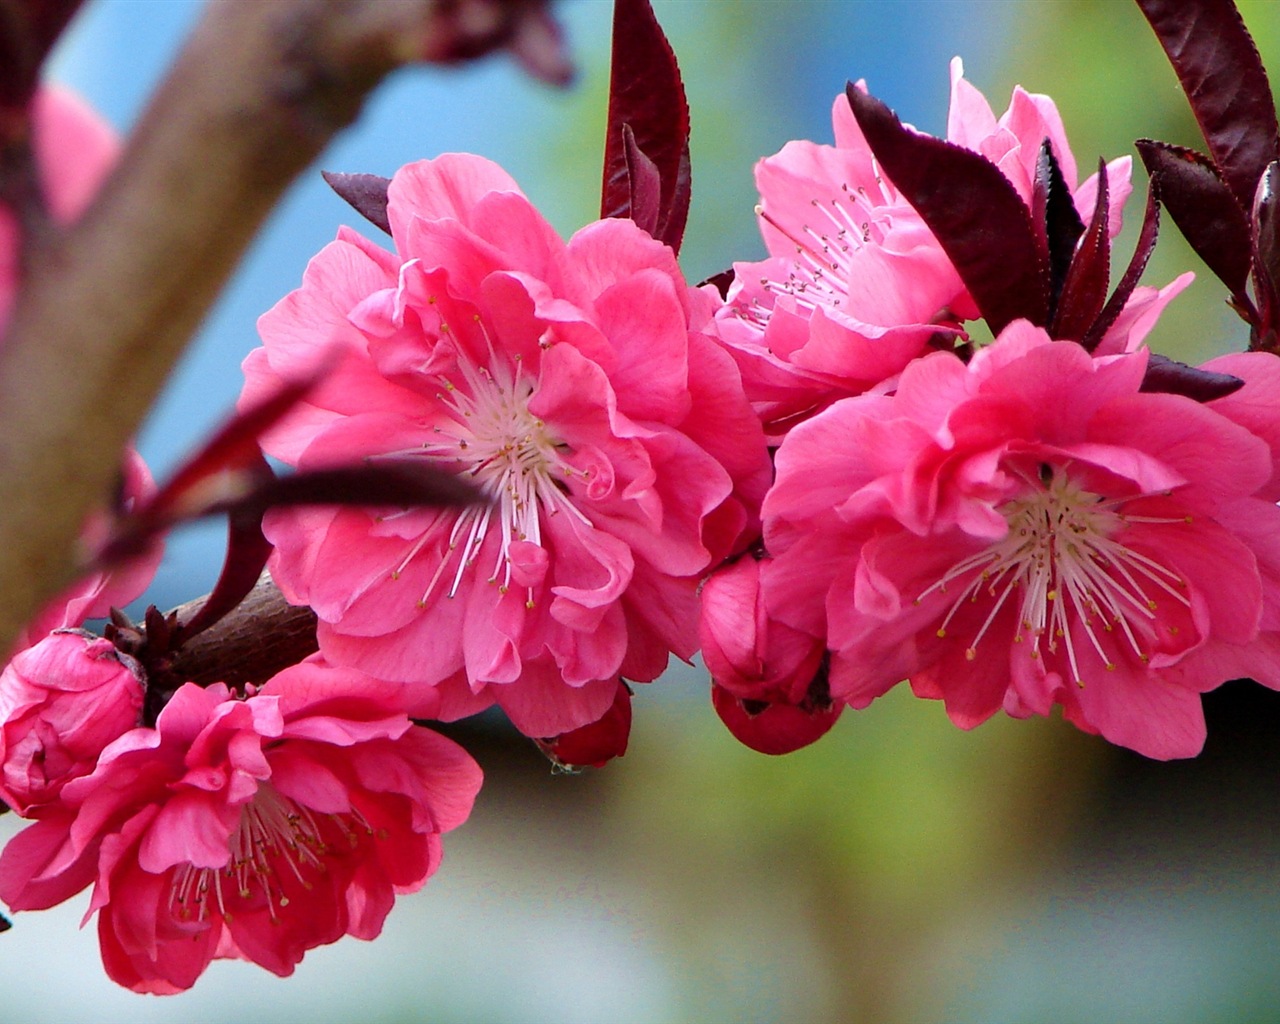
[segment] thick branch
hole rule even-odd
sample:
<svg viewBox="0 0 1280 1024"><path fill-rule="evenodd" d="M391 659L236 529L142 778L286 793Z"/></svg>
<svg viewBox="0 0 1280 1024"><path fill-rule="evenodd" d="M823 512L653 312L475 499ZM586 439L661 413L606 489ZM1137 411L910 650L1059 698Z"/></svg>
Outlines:
<svg viewBox="0 0 1280 1024"><path fill-rule="evenodd" d="M270 3L214 2L146 112L113 176L90 211L71 231L43 239L30 255L30 272L0 358L0 650L5 650L33 610L66 582L74 568L74 540L90 506L109 490L122 446L136 429L172 366L255 232L291 180L312 161L333 134L353 119L369 90L392 68L427 55L441 60L473 55L503 42L548 44L540 4L531 0L276 0ZM468 20L479 9L489 17Z"/></svg>
<svg viewBox="0 0 1280 1024"><path fill-rule="evenodd" d="M207 630L186 642L172 664L171 671L173 677L206 685L213 682L242 683L262 683L281 670L302 660L317 650L315 614L308 608L290 606L265 572L252 592L236 609ZM204 600L200 598L174 609L180 621L190 620Z"/></svg>

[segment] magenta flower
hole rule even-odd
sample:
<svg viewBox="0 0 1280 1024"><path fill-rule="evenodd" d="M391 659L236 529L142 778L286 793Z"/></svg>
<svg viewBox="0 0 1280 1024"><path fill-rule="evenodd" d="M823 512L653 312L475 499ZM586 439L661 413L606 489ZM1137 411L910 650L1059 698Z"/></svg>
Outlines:
<svg viewBox="0 0 1280 1024"><path fill-rule="evenodd" d="M352 672L306 661L277 675L255 695L240 700L224 686L182 686L161 712L154 728L135 728L105 748L93 773L64 786L60 803L11 841L0 857L0 894L15 911L49 907L94 883L90 912L96 911L104 965L114 981L140 992L171 993L189 988L213 958L248 959L279 975L289 975L307 950L349 934L367 940L377 935L397 893L416 891L436 869L441 857L440 834L460 825L468 815L481 781L480 769L457 744L410 722L386 686Z"/></svg>
<svg viewBox="0 0 1280 1024"><path fill-rule="evenodd" d="M1077 726L1158 759L1194 755L1204 742L1200 694L1234 676L1220 658L1255 640L1263 618L1263 588L1258 559L1240 534L1274 533L1276 510L1264 489L1273 471L1267 443L1214 408L1177 395L1139 392L1147 364L1146 351L1096 358L1071 342L1050 342L1043 331L1017 321L967 366L951 354L935 353L907 367L896 395L846 399L791 433L777 455L778 480L765 505L765 538L775 560L764 580L769 613L800 630L827 632L833 696L861 708L905 677L919 696L943 699L953 722L971 728L1002 708L1014 715L1047 714L1056 703Z"/></svg>
<svg viewBox="0 0 1280 1024"><path fill-rule="evenodd" d="M685 285L671 251L625 220L598 221L564 243L499 167L477 157L452 155L403 167L390 184L388 215L398 254L388 254L346 230L311 262L302 286L261 319L264 346L246 360L247 397L269 389L327 354L337 363L323 385L263 443L269 453L301 468L368 459L426 462L465 476L492 496L492 505L463 511L339 509L271 512L264 527L277 549L270 567L287 599L315 608L325 657L382 679L440 690L446 719L498 702L522 731L538 738L558 735L599 719L614 701L618 677L647 682L662 673L671 651L686 659L696 650L697 579L748 537L770 475L764 440L729 356L701 331L713 315L710 296Z"/></svg>
<svg viewBox="0 0 1280 1024"><path fill-rule="evenodd" d="M138 725L143 701L142 673L138 665L105 640L76 631L59 631L18 654L0 675L0 799L22 815L38 813L39 806L54 801L67 781L92 773L99 755L107 745Z"/></svg>
<svg viewBox="0 0 1280 1024"><path fill-rule="evenodd" d="M150 583L163 556L164 547L162 539L156 539L140 554L104 571L91 572L79 579L47 604L20 635L13 650L14 654L36 643L56 629L81 626L87 619L106 617L112 607L122 607L140 596ZM148 468L134 449L128 448L124 454L120 492L120 511L127 511L149 498L156 490ZM109 517L105 512L92 515L81 534L80 543L86 553L95 552L106 535Z"/></svg>
<svg viewBox="0 0 1280 1024"><path fill-rule="evenodd" d="M770 434L780 438L790 426L838 399L886 386L934 341L949 345L979 313L947 256L923 220L881 172L843 94L833 104L834 147L796 140L756 166L761 228L771 258L760 263L737 263L727 305L716 315L721 337L739 363L747 389ZM952 94L947 139L982 154L996 164L1030 205L1034 168L1043 139L1049 139L1082 219L1087 223L1097 199L1097 175L1078 185L1076 166L1052 100L1016 88L1008 110L998 120L981 94L963 79L959 59L952 62ZM1190 281L1188 276L1162 292L1142 288L1130 299L1131 314L1109 334L1109 346L1118 349L1135 346L1163 306ZM1120 208L1130 193L1130 157L1109 163L1109 230L1113 237L1121 228Z"/></svg>
<svg viewBox="0 0 1280 1024"><path fill-rule="evenodd" d="M82 213L117 156L119 144L114 131L77 96L56 86L46 86L37 92L32 102L31 121L36 168L51 215L60 223L70 223ZM0 203L0 335L8 320L17 286L19 262L19 227L12 210Z"/></svg>

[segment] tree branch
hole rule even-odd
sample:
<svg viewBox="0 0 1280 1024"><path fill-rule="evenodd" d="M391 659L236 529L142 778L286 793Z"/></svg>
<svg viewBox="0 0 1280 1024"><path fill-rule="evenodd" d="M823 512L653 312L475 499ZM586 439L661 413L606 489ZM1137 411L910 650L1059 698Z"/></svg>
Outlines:
<svg viewBox="0 0 1280 1024"><path fill-rule="evenodd" d="M34 240L26 282L0 356L0 483L0 650L8 649L19 628L40 604L68 581L76 565L75 540L89 508L109 491L122 447L135 431L172 366L256 231L289 183L314 159L331 136L355 117L366 95L390 70L414 60L459 60L507 43L515 47L526 65L555 78L565 67L540 0L276 0L270 3L213 2L156 95L96 203L75 227Z"/></svg>
<svg viewBox="0 0 1280 1024"><path fill-rule="evenodd" d="M316 652L316 617L309 607L288 605L268 574L264 573L253 590L237 608L208 629L184 643L168 669L172 678L206 685L216 682L261 684L278 672ZM201 597L173 609L180 621L189 621L206 599Z"/></svg>

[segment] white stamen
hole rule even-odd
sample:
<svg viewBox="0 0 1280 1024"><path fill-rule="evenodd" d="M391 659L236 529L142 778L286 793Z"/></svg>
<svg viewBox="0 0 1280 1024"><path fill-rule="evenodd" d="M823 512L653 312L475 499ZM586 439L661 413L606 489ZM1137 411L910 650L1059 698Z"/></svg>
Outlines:
<svg viewBox="0 0 1280 1024"><path fill-rule="evenodd" d="M1058 654L1060 640L1071 678L1084 686L1077 643L1082 634L1107 670L1117 667L1102 640L1118 626L1123 642L1140 662L1150 661L1143 639L1157 627L1161 601L1166 595L1184 608L1191 607L1184 580L1168 567L1114 539L1132 523L1170 525L1191 522L1190 517L1166 518L1126 514L1124 504L1147 495L1107 501L1073 483L1065 470L1043 466L1039 483L1024 476L1029 489L999 508L1009 525L1005 538L959 561L917 597L917 605L932 593L947 594L949 584L968 578L942 619L936 635L944 637L961 608L986 596L992 600L990 609L964 653L971 660L1009 599L1019 602L1015 644L1030 638L1032 659Z"/></svg>

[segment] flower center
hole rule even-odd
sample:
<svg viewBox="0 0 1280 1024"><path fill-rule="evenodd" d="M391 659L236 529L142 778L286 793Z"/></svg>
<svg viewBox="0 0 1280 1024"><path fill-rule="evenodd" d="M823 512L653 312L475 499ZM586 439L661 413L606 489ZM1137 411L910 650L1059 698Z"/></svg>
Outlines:
<svg viewBox="0 0 1280 1024"><path fill-rule="evenodd" d="M787 229L758 204L754 210L758 216L795 245L795 254L789 261L786 280L761 277L758 285L774 297L791 296L797 307L808 312L821 308L839 309L848 299L848 285L858 251L873 241L877 207L863 188L853 189L842 183L840 193L824 201L817 198L809 200L814 212L814 224L803 223L798 235ZM773 313L772 305L754 297L738 311L741 317L763 326Z"/></svg>
<svg viewBox="0 0 1280 1024"><path fill-rule="evenodd" d="M1014 643L1030 642L1032 660L1064 650L1072 680L1084 686L1078 654L1091 646L1109 672L1117 667L1102 641L1118 630L1125 648L1146 665L1164 600L1171 600L1184 608L1191 607L1184 580L1163 564L1113 539L1132 524L1174 524L1190 522L1190 517L1168 518L1128 514L1122 506L1138 497L1108 500L1077 485L1064 473L1042 465L1041 484L999 508L1010 526L1005 538L958 562L916 599L916 604L935 591L946 594L950 583L967 579L936 632L943 639L960 610L987 597L993 604L964 653L972 661L979 646L1004 607L1011 602L1019 607ZM1177 625L1166 625L1167 632L1177 634Z"/></svg>
<svg viewBox="0 0 1280 1024"><path fill-rule="evenodd" d="M487 580L506 594L513 580L512 544L520 541L542 546L542 514L555 515L565 510L588 525L590 520L569 500L566 480L585 474L567 463L568 446L558 440L543 421L528 410L535 389L535 380L524 372L519 354L509 360L496 355L490 342L488 365L476 365L460 352L455 373L438 377L442 389L435 397L449 415L432 429L432 437L416 449L387 453L385 457L424 457L441 462L472 479L491 500L490 504L444 515L453 516L446 552L418 603L423 607L457 558L447 596L454 597L467 570L475 565L489 532L496 531L498 542ZM426 529L391 575L396 579L437 531ZM534 607L534 590L527 587L526 604ZM477 317L476 323L487 339L487 333Z"/></svg>
<svg viewBox="0 0 1280 1024"><path fill-rule="evenodd" d="M179 923L202 922L216 915L230 922L236 910L251 910L264 903L271 921L279 921L279 912L291 904L287 890L308 892L313 888L313 880L327 871L326 859L341 852L334 843L346 845L349 850L358 847L361 834L374 835L374 831L357 810L347 815L325 814L317 815L263 783L252 800L242 807L239 822L229 841L230 860L224 868L202 868L187 863L174 870L170 888L169 912Z"/></svg>

